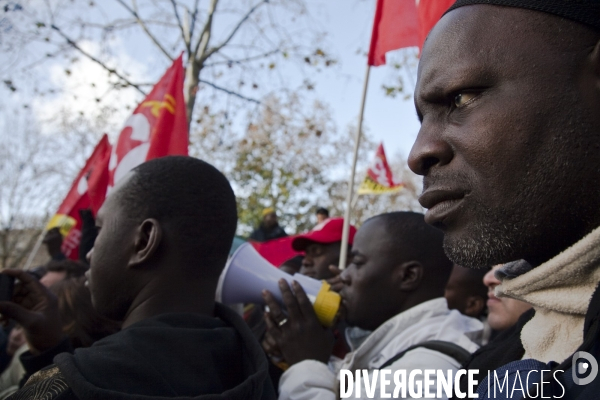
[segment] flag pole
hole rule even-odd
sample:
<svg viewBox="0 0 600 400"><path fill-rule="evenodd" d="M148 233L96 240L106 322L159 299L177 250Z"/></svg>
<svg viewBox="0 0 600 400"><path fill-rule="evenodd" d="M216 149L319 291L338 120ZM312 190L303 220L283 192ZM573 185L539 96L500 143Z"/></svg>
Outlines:
<svg viewBox="0 0 600 400"><path fill-rule="evenodd" d="M46 218L47 222L42 229L38 238L35 244L30 253L26 263L23 268L25 270L29 270L33 261L39 250L43 242L44 237L47 232L47 228L52 218L48 218L46 213ZM63 227L64 223L63 223L57 227L60 229Z"/></svg>
<svg viewBox="0 0 600 400"><path fill-rule="evenodd" d="M25 270L29 270L35 256L38 252L42 244L46 230L47 229L43 228L35 244L30 253L26 263L23 269Z"/></svg>
<svg viewBox="0 0 600 400"><path fill-rule="evenodd" d="M356 137L354 149L353 160L346 199L346 208L344 216L344 221L338 269L342 270L346 267L348 248L350 221L351 212L353 207L353 193L356 167L362 134L362 128L369 78L371 65L367 65L366 73L365 77L358 123L358 127Z"/></svg>

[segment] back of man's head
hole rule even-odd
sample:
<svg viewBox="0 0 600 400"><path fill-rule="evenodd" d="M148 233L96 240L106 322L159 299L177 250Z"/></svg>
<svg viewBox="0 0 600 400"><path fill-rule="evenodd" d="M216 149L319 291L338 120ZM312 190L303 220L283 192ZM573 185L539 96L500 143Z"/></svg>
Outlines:
<svg viewBox="0 0 600 400"><path fill-rule="evenodd" d="M191 270L197 270L200 275L219 276L229 253L237 225L237 214L235 197L229 183L222 173L211 165L201 160L190 157L171 156L152 160L142 164L133 170L133 175L118 195L128 213L140 222L149 218L157 219L161 225L176 242L177 250L182 260L189 264Z"/></svg>
<svg viewBox="0 0 600 400"><path fill-rule="evenodd" d="M119 181L97 214L96 222L99 232L90 255L89 285L94 307L104 316L117 320L126 320L136 305L145 304L144 312L134 318L138 320L156 312L177 311L190 311L206 313L212 310L217 281L227 259L236 228L237 219L235 198L227 179L211 165L203 161L189 157L174 156L155 159L140 165Z"/></svg>

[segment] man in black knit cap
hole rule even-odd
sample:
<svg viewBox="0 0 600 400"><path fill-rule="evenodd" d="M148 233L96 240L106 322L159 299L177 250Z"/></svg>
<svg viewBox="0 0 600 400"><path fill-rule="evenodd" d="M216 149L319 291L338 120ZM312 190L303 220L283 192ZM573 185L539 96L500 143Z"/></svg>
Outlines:
<svg viewBox="0 0 600 400"><path fill-rule="evenodd" d="M600 95L600 2L596 0L458 0L431 31L423 48L415 94L415 103L422 126L409 157L409 168L424 177L424 189L419 201L427 210L426 221L443 230L445 251L455 263L474 268L505 264L496 274L502 283L496 290L496 295L510 297L532 304L536 314L515 333L515 338L520 338L524 351L522 359L497 371L501 381L508 371L508 387L517 393L500 393L493 381L489 393L485 382L479 386L479 398L518 398L534 394L531 385L541 380L540 371L556 368L568 372L546 375L543 381L556 383L555 375L562 384L547 385L542 396L567 394L562 398L589 398L586 391L599 393L600 379L586 386L573 372L582 372L578 365L572 365L572 355L580 349L599 356L596 340L598 329L597 306L600 295L594 295L600 279ZM598 368L588 362L588 373L581 378L593 376Z"/></svg>

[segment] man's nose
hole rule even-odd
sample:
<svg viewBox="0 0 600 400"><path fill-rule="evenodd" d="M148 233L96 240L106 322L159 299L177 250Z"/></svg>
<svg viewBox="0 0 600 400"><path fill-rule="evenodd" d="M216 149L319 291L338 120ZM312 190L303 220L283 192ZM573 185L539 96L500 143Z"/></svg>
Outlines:
<svg viewBox="0 0 600 400"><path fill-rule="evenodd" d="M306 255L305 256L302 261L301 265L303 266L301 267L312 267L313 265L313 261L311 257Z"/></svg>
<svg viewBox="0 0 600 400"><path fill-rule="evenodd" d="M449 163L453 157L453 150L449 143L444 139L440 128L435 128L433 122L424 122L422 125L408 158L408 163L409 167L414 173L424 176L428 174L430 169L435 166L441 166Z"/></svg>
<svg viewBox="0 0 600 400"><path fill-rule="evenodd" d="M350 275L348 272L348 268L345 268L340 274L340 278L343 284L346 285L350 285Z"/></svg>

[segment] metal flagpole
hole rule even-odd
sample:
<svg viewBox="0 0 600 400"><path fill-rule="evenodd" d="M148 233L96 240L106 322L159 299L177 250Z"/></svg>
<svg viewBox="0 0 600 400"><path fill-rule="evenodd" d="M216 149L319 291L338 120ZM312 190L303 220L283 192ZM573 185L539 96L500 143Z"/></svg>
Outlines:
<svg viewBox="0 0 600 400"><path fill-rule="evenodd" d="M31 252L23 269L28 271L31 267L33 261L41 246L43 242L44 237L47 231L46 227L47 227L51 220L46 217L47 222L46 223L42 229L38 238L34 246L31 251ZM57 227L62 228L63 223Z"/></svg>
<svg viewBox="0 0 600 400"><path fill-rule="evenodd" d="M368 85L371 65L367 65L366 75L365 77L362 97L362 101L359 115L358 126L354 150L353 159L346 201L347 206L345 212L340 255L338 268L342 270L345 268L347 260L350 219L351 213L353 206L353 193L356 167L362 132L363 119L365 107Z"/></svg>

